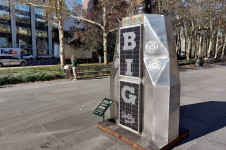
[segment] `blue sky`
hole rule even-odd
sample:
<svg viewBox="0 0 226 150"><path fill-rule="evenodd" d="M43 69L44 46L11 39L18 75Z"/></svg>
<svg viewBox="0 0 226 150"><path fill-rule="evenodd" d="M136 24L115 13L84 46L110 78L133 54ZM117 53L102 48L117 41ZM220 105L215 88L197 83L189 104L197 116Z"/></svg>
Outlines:
<svg viewBox="0 0 226 150"><path fill-rule="evenodd" d="M77 2L82 4L82 0L77 0ZM73 9L71 8L73 7L69 6L68 5L69 9ZM71 1L70 0L66 0L66 2L67 4L67 1Z"/></svg>

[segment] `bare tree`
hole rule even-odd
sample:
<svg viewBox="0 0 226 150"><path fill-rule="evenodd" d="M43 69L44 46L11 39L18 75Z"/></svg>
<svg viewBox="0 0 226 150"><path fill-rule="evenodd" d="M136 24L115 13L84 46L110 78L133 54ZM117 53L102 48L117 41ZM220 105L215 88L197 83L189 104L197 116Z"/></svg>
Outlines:
<svg viewBox="0 0 226 150"><path fill-rule="evenodd" d="M68 5L65 1L66 0L48 0L44 1L36 0L18 0L14 3L19 3L20 5L24 5L24 4L28 5L32 7L42 8L46 15L46 19L48 19L48 21L54 22L58 24L59 35L60 49L60 62L62 68L65 64L65 58L64 33L63 24L64 20L71 14L70 8L69 10ZM81 7L81 5L77 3L77 8ZM77 2L76 0L75 3Z"/></svg>
<svg viewBox="0 0 226 150"><path fill-rule="evenodd" d="M98 20L86 17L88 16L86 15L81 16L73 15L74 18L85 21L86 22L92 24L96 26L101 30L102 30L103 47L104 59L104 64L108 64L108 58L107 39L108 35L112 32L116 31L118 27L118 18L120 18L124 16L126 16L126 12L127 8L123 9L122 9L124 5L124 7L128 7L128 3L124 0L110 0L112 1L107 0L103 0L99 2L98 3L94 9L100 14L94 17Z"/></svg>

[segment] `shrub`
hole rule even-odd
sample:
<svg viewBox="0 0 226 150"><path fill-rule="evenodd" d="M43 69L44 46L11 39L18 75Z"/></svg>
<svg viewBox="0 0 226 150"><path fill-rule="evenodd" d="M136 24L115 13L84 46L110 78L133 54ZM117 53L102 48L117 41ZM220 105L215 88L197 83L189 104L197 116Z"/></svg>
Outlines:
<svg viewBox="0 0 226 150"><path fill-rule="evenodd" d="M19 73L13 76L10 76L0 77L0 85L11 84L21 83L26 82L24 83L28 82L45 81L59 78L63 78L63 74L61 73L53 73L41 72L25 71L20 73Z"/></svg>

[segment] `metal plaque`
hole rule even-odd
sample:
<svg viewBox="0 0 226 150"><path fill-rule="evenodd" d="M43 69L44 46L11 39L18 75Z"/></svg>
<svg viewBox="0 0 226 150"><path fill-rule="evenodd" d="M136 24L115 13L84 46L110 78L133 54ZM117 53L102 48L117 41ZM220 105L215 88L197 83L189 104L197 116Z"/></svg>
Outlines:
<svg viewBox="0 0 226 150"><path fill-rule="evenodd" d="M106 111L112 103L113 101L109 99L105 98L103 100L98 106L93 113L94 114L98 115L98 116L102 117Z"/></svg>

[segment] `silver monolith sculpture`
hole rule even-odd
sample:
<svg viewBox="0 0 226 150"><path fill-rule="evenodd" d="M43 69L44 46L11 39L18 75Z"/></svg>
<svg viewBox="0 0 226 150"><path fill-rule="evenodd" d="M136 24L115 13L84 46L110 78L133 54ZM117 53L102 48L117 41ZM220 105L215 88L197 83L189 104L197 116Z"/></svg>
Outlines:
<svg viewBox="0 0 226 150"><path fill-rule="evenodd" d="M152 140L157 145L159 149L176 139L179 134L179 119L180 97L180 81L173 35L173 31L170 19L167 17L162 15L148 14L151 10L151 1L137 0L135 2L138 15L122 19L122 21L119 26L117 37L117 45L115 52L112 68L110 94L111 99L115 101L110 108L110 118L114 120L116 123L124 128L148 138Z"/></svg>

